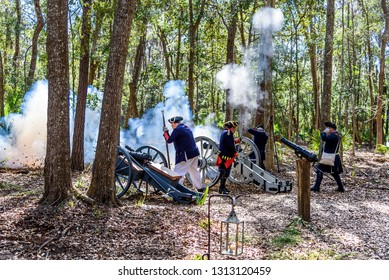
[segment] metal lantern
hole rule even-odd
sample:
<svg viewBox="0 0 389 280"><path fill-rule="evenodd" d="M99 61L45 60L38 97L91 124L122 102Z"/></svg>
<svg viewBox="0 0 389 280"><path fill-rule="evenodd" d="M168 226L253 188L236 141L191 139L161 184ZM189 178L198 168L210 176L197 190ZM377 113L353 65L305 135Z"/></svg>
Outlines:
<svg viewBox="0 0 389 280"><path fill-rule="evenodd" d="M244 228L244 222L239 220L233 208L232 208L231 212L226 220L221 222L220 241L220 254L237 256L243 253Z"/></svg>
<svg viewBox="0 0 389 280"><path fill-rule="evenodd" d="M244 227L244 222L240 221L239 220L234 210L235 205L238 198L245 195L240 195L233 197L229 195L221 194L216 194L214 195L210 195L208 199L208 252L201 257L205 259L211 260L211 224L210 215L211 201L213 197L225 198L230 199L232 207L231 211L227 219L221 222L220 235L220 254L237 256L243 253Z"/></svg>

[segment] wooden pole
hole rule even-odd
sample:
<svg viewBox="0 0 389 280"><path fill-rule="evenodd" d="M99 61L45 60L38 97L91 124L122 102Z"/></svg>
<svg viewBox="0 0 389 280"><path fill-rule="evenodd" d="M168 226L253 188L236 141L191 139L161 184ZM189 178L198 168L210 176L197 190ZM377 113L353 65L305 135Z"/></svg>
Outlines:
<svg viewBox="0 0 389 280"><path fill-rule="evenodd" d="M296 161L297 167L297 180L298 202L298 215L305 221L310 221L310 162L303 158Z"/></svg>

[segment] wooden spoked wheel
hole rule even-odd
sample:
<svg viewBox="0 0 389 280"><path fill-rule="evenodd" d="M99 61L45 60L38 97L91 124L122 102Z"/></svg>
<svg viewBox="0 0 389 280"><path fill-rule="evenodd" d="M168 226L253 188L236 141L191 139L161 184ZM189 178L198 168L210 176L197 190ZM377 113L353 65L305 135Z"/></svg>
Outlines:
<svg viewBox="0 0 389 280"><path fill-rule="evenodd" d="M155 147L146 145L147 146L142 146L136 149L136 152L144 153L152 155L151 156L151 161L158 164L161 164L166 167L168 166L167 160L163 153ZM140 192L145 194L150 193L158 193L159 191L151 185L141 180L137 182L133 181L133 186Z"/></svg>
<svg viewBox="0 0 389 280"><path fill-rule="evenodd" d="M115 192L117 197L119 198L123 196L128 190L130 187L132 181L131 160L130 156L129 155L126 150L119 146L117 148L117 156L115 168Z"/></svg>
<svg viewBox="0 0 389 280"><path fill-rule="evenodd" d="M195 141L200 153L198 164L199 171L200 171L202 185L205 189L205 187L210 187L214 186L217 182L219 178L220 173L216 165L216 161L218 156L218 145L211 139L207 137L203 136L195 137ZM191 181L189 174L188 173L186 176L190 183Z"/></svg>
<svg viewBox="0 0 389 280"><path fill-rule="evenodd" d="M242 184L246 183L251 182L251 179L243 176L240 171L241 169L241 163L247 160L252 162L258 166L260 162L260 153L257 147L254 142L250 139L246 137L242 137L241 141L237 147L238 157L231 170L231 173L228 179L232 182L236 184Z"/></svg>

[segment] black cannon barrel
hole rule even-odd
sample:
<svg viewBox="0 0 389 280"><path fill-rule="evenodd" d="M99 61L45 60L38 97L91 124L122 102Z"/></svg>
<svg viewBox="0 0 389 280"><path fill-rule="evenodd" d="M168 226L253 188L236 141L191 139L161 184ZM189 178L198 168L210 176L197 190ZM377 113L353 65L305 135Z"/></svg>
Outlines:
<svg viewBox="0 0 389 280"><path fill-rule="evenodd" d="M131 155L134 159L138 161L143 160L150 160L152 159L152 155L147 153L137 152L135 152L129 151L129 155Z"/></svg>
<svg viewBox="0 0 389 280"><path fill-rule="evenodd" d="M318 160L318 159L317 155L309 151L290 141L283 137L283 138L280 139L281 142L288 146L288 147L293 149L298 157L301 158L306 158L308 161L313 162L317 162Z"/></svg>

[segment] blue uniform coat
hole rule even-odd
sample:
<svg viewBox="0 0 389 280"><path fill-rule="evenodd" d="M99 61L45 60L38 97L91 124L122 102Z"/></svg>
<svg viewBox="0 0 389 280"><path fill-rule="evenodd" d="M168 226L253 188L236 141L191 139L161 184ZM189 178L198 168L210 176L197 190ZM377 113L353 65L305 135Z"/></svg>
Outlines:
<svg viewBox="0 0 389 280"><path fill-rule="evenodd" d="M228 130L224 130L221 135L219 147L220 155L232 158L235 155L236 151L234 137L232 132L228 133L230 131Z"/></svg>
<svg viewBox="0 0 389 280"><path fill-rule="evenodd" d="M190 128L184 124L179 124L172 132L170 136L167 141L169 143L174 143L174 145L176 152L175 164L195 157L200 155L199 151L194 139L193 134Z"/></svg>
<svg viewBox="0 0 389 280"><path fill-rule="evenodd" d="M337 153L335 158L335 162L333 167L328 165L320 164L319 164L317 168L322 171L324 172L331 173L336 173L340 174L343 173L343 169L340 157L340 155L338 154L340 142L339 141L341 141L340 137L337 131L328 134L324 132L321 132L321 138L325 143L324 148L324 152L329 153Z"/></svg>
<svg viewBox="0 0 389 280"><path fill-rule="evenodd" d="M250 134L254 135L254 140L253 140L256 145L257 146L261 156L261 160L263 161L266 159L266 155L265 150L266 144L268 140L268 136L265 131L261 130L253 129L251 128L247 130Z"/></svg>

